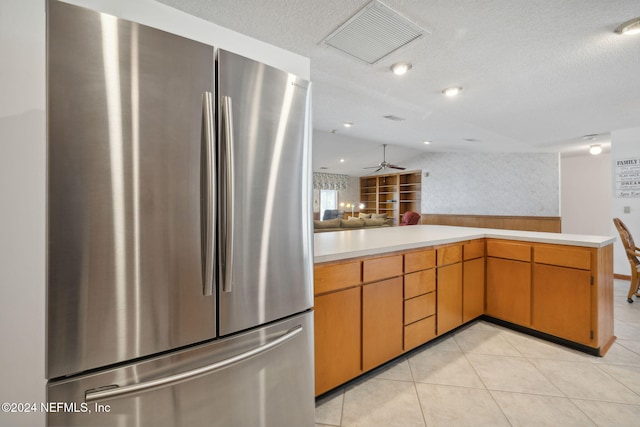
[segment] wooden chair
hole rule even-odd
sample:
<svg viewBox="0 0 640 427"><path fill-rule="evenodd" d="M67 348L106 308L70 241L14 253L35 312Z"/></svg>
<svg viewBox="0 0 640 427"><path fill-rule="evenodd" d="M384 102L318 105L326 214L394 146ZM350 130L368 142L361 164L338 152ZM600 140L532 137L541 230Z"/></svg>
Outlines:
<svg viewBox="0 0 640 427"><path fill-rule="evenodd" d="M639 291L640 283L640 279L639 275L640 271L640 260L637 258L640 257L640 248L636 246L632 236L625 224L619 218L614 218L613 221L619 233L630 265L631 273L631 279L627 302L632 303L633 301L632 296L640 297Z"/></svg>

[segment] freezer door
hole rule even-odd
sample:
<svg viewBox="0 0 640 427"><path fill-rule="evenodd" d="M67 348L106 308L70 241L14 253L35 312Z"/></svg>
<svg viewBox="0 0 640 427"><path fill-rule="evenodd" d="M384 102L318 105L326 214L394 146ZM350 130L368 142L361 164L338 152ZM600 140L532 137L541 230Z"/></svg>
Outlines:
<svg viewBox="0 0 640 427"><path fill-rule="evenodd" d="M72 380L51 383L48 388L48 400L59 412L48 411L48 426L189 427L248 427L252 426L275 427L310 427L315 425L315 410L313 390L313 314L307 313L265 328L175 354Z"/></svg>
<svg viewBox="0 0 640 427"><path fill-rule="evenodd" d="M206 242L216 243L205 220L211 210L212 171L207 169L207 152L215 159L214 116L211 112L214 64L213 47L178 36L68 4L52 1L48 2L48 248L47 378L59 377L207 340L215 336L215 294L212 281L203 278L212 268L204 259L213 257Z"/></svg>
<svg viewBox="0 0 640 427"><path fill-rule="evenodd" d="M291 74L223 50L218 50L218 108L220 191L220 241L219 334L225 335L303 311L312 306L312 189L310 163L310 83Z"/></svg>

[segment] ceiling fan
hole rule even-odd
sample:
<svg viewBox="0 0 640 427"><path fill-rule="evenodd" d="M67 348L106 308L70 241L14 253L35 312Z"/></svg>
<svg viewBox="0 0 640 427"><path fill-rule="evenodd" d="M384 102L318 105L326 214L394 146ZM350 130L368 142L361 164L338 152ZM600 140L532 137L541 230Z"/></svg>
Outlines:
<svg viewBox="0 0 640 427"><path fill-rule="evenodd" d="M386 161L386 148L387 144L383 144L383 161L376 166L368 167L363 168L366 169L377 169L371 173L374 173L380 171L380 170L384 170L388 168L401 170L405 170L406 168L392 164Z"/></svg>

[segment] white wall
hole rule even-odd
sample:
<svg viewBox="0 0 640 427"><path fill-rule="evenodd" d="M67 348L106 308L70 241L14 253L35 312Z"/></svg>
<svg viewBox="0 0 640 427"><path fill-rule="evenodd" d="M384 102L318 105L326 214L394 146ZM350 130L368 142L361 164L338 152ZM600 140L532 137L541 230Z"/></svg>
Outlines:
<svg viewBox="0 0 640 427"><path fill-rule="evenodd" d="M45 31L45 0L0 0L0 177L0 316L0 402L45 402L45 228L46 190ZM308 79L310 75L309 60L196 18L151 0L74 0L73 3L110 13L218 46L261 61ZM33 426L44 425L44 414L15 414L0 412L0 426Z"/></svg>
<svg viewBox="0 0 640 427"><path fill-rule="evenodd" d="M610 201L612 196L611 165L611 153L603 153L596 156L588 154L578 156L561 158L561 194L562 232L576 234L611 235L612 217L611 213L612 209Z"/></svg>
<svg viewBox="0 0 640 427"><path fill-rule="evenodd" d="M2 63L0 68L0 194L2 207L0 211L0 343L0 402L43 402L45 398L44 359L45 343L44 332L45 298L45 155L45 14L43 1L1 0L0 5L0 56ZM44 414L15 414L0 412L0 425L25 426L44 424Z"/></svg>
<svg viewBox="0 0 640 427"><path fill-rule="evenodd" d="M633 128L615 131L611 133L612 145L612 154L611 152L613 183L615 183L615 161L628 158L640 158L640 127ZM611 200L612 216L620 218L627 226L633 235L637 245L640 244L640 198L617 198L614 191ZM619 274L630 275L630 268L622 245L618 239L614 245L614 273ZM612 223L610 235L618 235ZM624 214L624 207L630 207L630 213Z"/></svg>
<svg viewBox="0 0 640 427"><path fill-rule="evenodd" d="M559 216L559 155L555 153L429 153L402 163L409 170L422 169L422 212L438 214L511 215L534 216ZM427 178L423 173L430 173Z"/></svg>

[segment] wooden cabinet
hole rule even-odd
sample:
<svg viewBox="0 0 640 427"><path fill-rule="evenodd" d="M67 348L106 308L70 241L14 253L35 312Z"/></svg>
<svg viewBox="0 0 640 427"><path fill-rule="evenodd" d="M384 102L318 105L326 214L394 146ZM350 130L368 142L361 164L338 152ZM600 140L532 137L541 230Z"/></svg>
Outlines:
<svg viewBox="0 0 640 427"><path fill-rule="evenodd" d="M315 297L315 393L318 395L338 386L362 373L361 364L361 287L352 288Z"/></svg>
<svg viewBox="0 0 640 427"><path fill-rule="evenodd" d="M462 321L465 323L484 314L485 310L485 239L480 239L464 244L463 249L463 316Z"/></svg>
<svg viewBox="0 0 640 427"><path fill-rule="evenodd" d="M363 285L362 338L362 349L363 369L366 371L376 367L403 353L403 284L401 276L386 280Z"/></svg>
<svg viewBox="0 0 640 427"><path fill-rule="evenodd" d="M402 214L409 210L420 213L421 207L421 171L413 171L409 172L405 172L364 177L360 177L360 202L366 206L359 211L363 213L375 213L382 214L386 213L389 218L393 219L396 224L399 223Z"/></svg>
<svg viewBox="0 0 640 427"><path fill-rule="evenodd" d="M458 244L445 246L437 249L437 334L440 335L449 331L462 324L462 249L462 245Z"/></svg>
<svg viewBox="0 0 640 427"><path fill-rule="evenodd" d="M363 285L362 294L362 366L365 371L376 367L402 353L403 347L403 254L363 259L362 264Z"/></svg>
<svg viewBox="0 0 640 427"><path fill-rule="evenodd" d="M410 350L436 337L436 249L431 249L409 252L404 255L404 351Z"/></svg>
<svg viewBox="0 0 640 427"><path fill-rule="evenodd" d="M532 303L532 327L541 331L582 344L589 345L594 338L594 333L591 320L592 294L591 253L589 249L574 248L563 246L534 246L533 282Z"/></svg>
<svg viewBox="0 0 640 427"><path fill-rule="evenodd" d="M489 316L582 345L593 353L604 355L615 339L613 332L613 244L599 249L488 238L410 250L381 255L315 265L315 349L316 395L324 393L391 359L459 326L486 312Z"/></svg>
<svg viewBox="0 0 640 427"><path fill-rule="evenodd" d="M438 300L437 307L437 330L438 336L449 331L462 324L462 264L458 263L452 265L438 268L437 277L438 286L437 289L437 296Z"/></svg>
<svg viewBox="0 0 640 427"><path fill-rule="evenodd" d="M531 246L526 244L511 242L488 240L487 244L486 279L486 313L490 316L527 327L531 326Z"/></svg>

